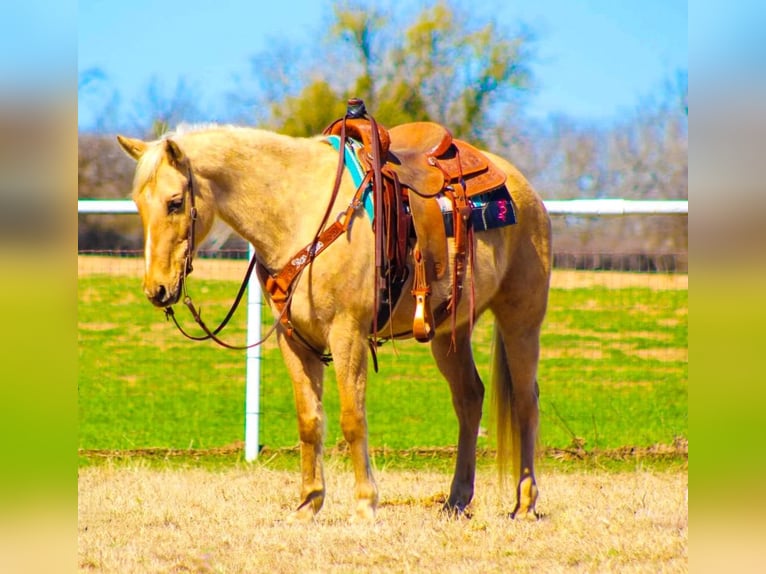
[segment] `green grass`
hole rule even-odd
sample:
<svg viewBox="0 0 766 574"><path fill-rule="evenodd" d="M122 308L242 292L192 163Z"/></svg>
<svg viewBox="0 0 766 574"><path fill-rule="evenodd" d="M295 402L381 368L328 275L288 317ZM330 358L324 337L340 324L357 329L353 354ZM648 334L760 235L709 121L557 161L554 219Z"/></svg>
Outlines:
<svg viewBox="0 0 766 574"><path fill-rule="evenodd" d="M659 443L670 444L675 437L688 437L688 362L686 353L688 332L688 292L684 290L656 291L638 288L612 290L600 287L583 289L552 290L542 341L543 353L539 376L541 384L541 417L543 444L562 447L576 436L585 439L586 448L614 448L627 445L644 446Z"/></svg>
<svg viewBox="0 0 766 574"><path fill-rule="evenodd" d="M564 448L581 438L587 450L672 443L676 437L688 437L688 361L686 355L688 324L688 292L684 290L657 291L641 288L552 290L542 343L543 353L539 371L542 447ZM80 277L78 284L79 364L79 449L136 449L149 447L211 449L242 441L244 425L245 352L221 349L213 344L188 341L142 296L139 278L100 275ZM411 341L387 345L379 352L380 373L370 375L368 386L368 413L371 448L451 447L456 441L457 427L446 382L438 374L427 347ZM291 387L273 340L263 348L261 395L261 442L272 450L296 445L297 428ZM205 317L212 323L223 316L237 288L237 282L198 280L189 286ZM338 421L338 401L332 366L325 377L325 409L328 416L326 442L329 447L343 443ZM474 336L476 360L482 377L487 383L492 320L482 319ZM245 310L236 314L224 336L239 344L245 341ZM193 326L183 305L176 310L183 323ZM479 447L492 447L492 443L482 436ZM264 309L264 324L270 325L271 315Z"/></svg>

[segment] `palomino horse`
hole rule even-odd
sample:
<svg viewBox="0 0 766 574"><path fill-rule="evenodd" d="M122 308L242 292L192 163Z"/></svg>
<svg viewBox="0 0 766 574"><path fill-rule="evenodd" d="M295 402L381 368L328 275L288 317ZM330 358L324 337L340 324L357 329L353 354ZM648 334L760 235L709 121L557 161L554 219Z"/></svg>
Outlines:
<svg viewBox="0 0 766 574"><path fill-rule="evenodd" d="M259 265L268 270L280 270L300 250L311 243L328 208L338 165L338 153L321 138L295 138L252 128L212 126L182 129L151 142L117 136L123 149L137 161L133 195L142 219L145 238L144 293L153 304L163 309L178 302L194 251L218 216L253 245ZM340 421L354 468L356 507L351 519L373 520L379 493L370 467L365 400L368 366L368 339L374 314L374 233L363 209L358 209L348 230L325 250L301 276L293 292L290 323L301 339L288 335L282 324L277 331L278 342L294 387L300 442L302 487L300 505L289 519L310 520L321 508L326 494L323 470L323 361L315 350L330 350L335 364L341 406ZM468 270L468 282L473 275L475 313L491 310L495 318L493 374L499 464L502 472L512 462L516 483L516 504L510 516L534 516L538 491L533 473L538 421L537 372L541 324L546 310L550 272L550 221L542 201L518 170L500 157L485 154L507 174L506 185L514 202L517 224L475 233L474 264ZM456 465L445 510L461 514L474 495L477 439L485 390L472 358L469 303L464 296L458 307L457 328L453 335L448 320L438 327L430 345L437 366L449 384L459 425ZM392 333L410 332L415 305L405 284L403 298L391 317ZM343 178L331 213L346 211L357 189L347 172ZM450 296L450 272L431 283L433 307L440 305Z"/></svg>

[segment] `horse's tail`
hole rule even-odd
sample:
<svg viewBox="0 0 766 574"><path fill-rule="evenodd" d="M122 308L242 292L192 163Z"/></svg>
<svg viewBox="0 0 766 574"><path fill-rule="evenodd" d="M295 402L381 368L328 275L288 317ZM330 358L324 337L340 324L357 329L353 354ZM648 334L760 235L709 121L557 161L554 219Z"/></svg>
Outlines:
<svg viewBox="0 0 766 574"><path fill-rule="evenodd" d="M497 447L497 461L500 483L504 484L508 469L512 462L514 476L518 479L520 470L520 438L518 421L513 403L513 384L506 351L502 335L495 320L492 348L492 365L491 370L492 398Z"/></svg>

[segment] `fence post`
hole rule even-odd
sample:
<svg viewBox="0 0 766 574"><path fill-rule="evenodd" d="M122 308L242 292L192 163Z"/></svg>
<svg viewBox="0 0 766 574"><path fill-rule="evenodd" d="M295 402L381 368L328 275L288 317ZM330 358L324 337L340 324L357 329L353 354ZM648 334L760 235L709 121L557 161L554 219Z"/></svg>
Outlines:
<svg viewBox="0 0 766 574"><path fill-rule="evenodd" d="M246 354L245 441L245 460L251 462L257 458L259 451L260 403L260 383L261 345L247 349ZM247 327L247 344L250 345L258 341L261 337L261 324L262 296L260 284L257 280L251 280L248 286ZM254 248L250 244L248 253L250 258L254 257Z"/></svg>

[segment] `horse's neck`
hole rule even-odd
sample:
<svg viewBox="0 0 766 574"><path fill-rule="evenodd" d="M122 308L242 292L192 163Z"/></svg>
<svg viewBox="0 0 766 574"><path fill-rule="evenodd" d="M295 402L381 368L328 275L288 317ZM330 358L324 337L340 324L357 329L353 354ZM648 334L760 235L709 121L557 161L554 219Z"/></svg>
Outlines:
<svg viewBox="0 0 766 574"><path fill-rule="evenodd" d="M287 138L266 132L242 129L211 135L206 142L206 150L201 149L192 160L196 170L210 181L217 215L253 245L260 259L268 268L277 269L312 239L327 206L333 180L323 184L327 176L328 156L317 152L315 143L310 140Z"/></svg>

